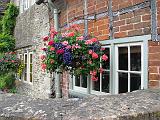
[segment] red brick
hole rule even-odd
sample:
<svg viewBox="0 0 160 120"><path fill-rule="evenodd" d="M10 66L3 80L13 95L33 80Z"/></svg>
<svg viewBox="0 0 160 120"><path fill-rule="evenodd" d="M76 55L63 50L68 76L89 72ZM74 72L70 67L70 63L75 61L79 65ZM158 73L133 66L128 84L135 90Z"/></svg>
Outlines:
<svg viewBox="0 0 160 120"><path fill-rule="evenodd" d="M127 25L128 24L132 23L136 23L141 22L141 16L135 16L137 17L130 18L126 20Z"/></svg>
<svg viewBox="0 0 160 120"><path fill-rule="evenodd" d="M132 6L132 1L125 1L121 2L121 4L119 5L119 9L125 8L131 6Z"/></svg>
<svg viewBox="0 0 160 120"><path fill-rule="evenodd" d="M149 60L160 60L160 53L154 53L150 54L149 52Z"/></svg>
<svg viewBox="0 0 160 120"><path fill-rule="evenodd" d="M149 69L149 73L157 73L158 75L159 72L158 67L152 66L150 66Z"/></svg>
<svg viewBox="0 0 160 120"><path fill-rule="evenodd" d="M160 80L160 74L149 74L149 80Z"/></svg>
<svg viewBox="0 0 160 120"><path fill-rule="evenodd" d="M127 36L127 32L117 32L119 33L115 33L114 36L116 38L122 38Z"/></svg>
<svg viewBox="0 0 160 120"><path fill-rule="evenodd" d="M113 30L115 32L119 32L120 30L119 25L118 27L114 27Z"/></svg>
<svg viewBox="0 0 160 120"><path fill-rule="evenodd" d="M143 34L142 29L137 29L139 30L134 30L128 31L128 36L133 36L142 35Z"/></svg>
<svg viewBox="0 0 160 120"><path fill-rule="evenodd" d="M118 26L125 25L125 20L119 20L121 21L117 21L113 22L113 27Z"/></svg>
<svg viewBox="0 0 160 120"><path fill-rule="evenodd" d="M147 8L141 9L138 10L134 12L135 17L136 16L143 15L150 13L150 8L148 6Z"/></svg>
<svg viewBox="0 0 160 120"><path fill-rule="evenodd" d="M154 60L156 61L150 60L149 61L149 66L160 66L160 60Z"/></svg>
<svg viewBox="0 0 160 120"><path fill-rule="evenodd" d="M120 26L120 31L125 31L134 29L133 28L133 24L129 24L129 25Z"/></svg>
<svg viewBox="0 0 160 120"><path fill-rule="evenodd" d="M158 46L153 46L149 47L149 53L155 53L160 54L160 45Z"/></svg>
<svg viewBox="0 0 160 120"><path fill-rule="evenodd" d="M147 14L149 15L146 15L142 16L142 21L147 21L151 20L151 15Z"/></svg>
<svg viewBox="0 0 160 120"><path fill-rule="evenodd" d="M131 18L134 16L133 13L125 13L127 14L120 15L119 19L120 17L120 20L124 19Z"/></svg>
<svg viewBox="0 0 160 120"><path fill-rule="evenodd" d="M149 46L158 46L159 44L159 42L149 41Z"/></svg>
<svg viewBox="0 0 160 120"><path fill-rule="evenodd" d="M150 80L149 83L149 88L159 88L160 86L160 85L159 81L154 80Z"/></svg>
<svg viewBox="0 0 160 120"><path fill-rule="evenodd" d="M149 27L151 26L151 23L149 22L143 22L135 24L134 23L134 28L137 29Z"/></svg>
<svg viewBox="0 0 160 120"><path fill-rule="evenodd" d="M142 2L144 2L144 0L133 0L133 5L138 4Z"/></svg>

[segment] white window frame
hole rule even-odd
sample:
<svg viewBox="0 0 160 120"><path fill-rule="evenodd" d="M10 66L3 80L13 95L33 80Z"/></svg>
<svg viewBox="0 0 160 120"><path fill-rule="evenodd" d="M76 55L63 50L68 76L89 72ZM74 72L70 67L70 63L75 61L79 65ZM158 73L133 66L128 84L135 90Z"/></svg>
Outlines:
<svg viewBox="0 0 160 120"><path fill-rule="evenodd" d="M131 73L140 74L141 76L141 89L142 89L144 88L143 75L144 77L143 72L143 65L144 67L143 60L143 52L144 54L143 49L143 43L141 42L135 42L137 43L132 43L120 44L116 44L115 47L115 58L116 62L115 60L116 65L115 74L116 72L116 77L115 81L116 79L115 86L116 84L115 90L116 88L116 94L120 93L119 92L119 86L118 88L119 84L118 74L119 72L123 73L127 73L128 75L128 92L132 92L130 90L130 75ZM131 71L130 68L130 47L132 46L141 46L141 71ZM128 49L128 70L118 70L119 62L118 64L119 60L118 49L120 47L127 47Z"/></svg>
<svg viewBox="0 0 160 120"><path fill-rule="evenodd" d="M82 87L78 86L75 85L76 79L75 75L74 77L73 75L73 90L78 91L76 92L81 92L86 94L88 90L88 76L87 79L87 88ZM81 80L81 75L80 77L80 82ZM80 83L81 85L81 82Z"/></svg>
<svg viewBox="0 0 160 120"><path fill-rule="evenodd" d="M99 42L105 46L110 46L110 94L118 94L118 86L116 76L117 73L116 72L117 68L116 67L117 58L115 54L116 50L116 45L133 44L141 43L142 45L141 61L143 64L141 66L141 72L142 70L141 79L141 89L147 89L148 87L148 41L151 40L151 35L145 35L141 36L136 36L132 37L120 38L111 40L107 40L101 41ZM71 88L70 90L71 94L78 94L79 96L83 96L83 93L84 91L80 89L77 89L77 91L74 90L74 84L73 84L75 80L73 76L72 80L72 84L70 88ZM88 88L87 86L88 91L87 94L93 94L102 95L98 92L91 92L91 80L88 79L87 84ZM89 86L88 84L89 82Z"/></svg>
<svg viewBox="0 0 160 120"><path fill-rule="evenodd" d="M92 94L99 95L103 95L110 94L111 84L110 86L111 80L111 73L109 76L109 93L103 92L102 91L102 73L98 73L100 74L100 91L93 90L93 82L91 79L90 90L91 95ZM110 56L107 57L111 58L111 46L109 45L107 46L103 46L103 48L109 48ZM105 71L110 73L111 71L111 62L110 65L110 69L106 70ZM100 67L102 67L102 64L100 64ZM106 61L108 62L112 61L110 60L111 61Z"/></svg>
<svg viewBox="0 0 160 120"><path fill-rule="evenodd" d="M27 76L25 77L27 77L25 81L24 79L25 75L23 75L23 82L31 84L33 83L33 74L32 75L32 82L30 82L30 55L31 53L33 57L33 52L26 51L28 52L24 53L24 65L25 63L25 55L27 55ZM32 70L33 68L33 60L32 62ZM24 73L22 74L25 74L25 70ZM33 73L33 69L32 72ZM33 58L32 57L32 59L33 59Z"/></svg>

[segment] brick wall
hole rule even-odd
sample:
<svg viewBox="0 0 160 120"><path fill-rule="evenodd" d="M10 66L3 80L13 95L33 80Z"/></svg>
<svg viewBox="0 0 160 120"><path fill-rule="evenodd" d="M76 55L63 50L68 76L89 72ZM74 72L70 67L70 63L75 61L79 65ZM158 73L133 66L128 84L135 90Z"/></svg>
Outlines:
<svg viewBox="0 0 160 120"><path fill-rule="evenodd" d="M160 43L158 42L154 42L150 41L149 44L149 87L152 88L159 88L160 86Z"/></svg>

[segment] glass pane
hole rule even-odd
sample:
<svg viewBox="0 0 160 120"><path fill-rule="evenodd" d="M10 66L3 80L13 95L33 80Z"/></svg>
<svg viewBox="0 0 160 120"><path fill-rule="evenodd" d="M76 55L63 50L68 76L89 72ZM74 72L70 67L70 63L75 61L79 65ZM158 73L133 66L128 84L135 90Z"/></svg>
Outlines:
<svg viewBox="0 0 160 120"><path fill-rule="evenodd" d="M108 57L108 60L107 61L103 61L103 65L102 68L104 69L108 69L106 70L110 69L110 49L109 48L105 48L105 53Z"/></svg>
<svg viewBox="0 0 160 120"><path fill-rule="evenodd" d="M32 82L32 73L30 73L30 82Z"/></svg>
<svg viewBox="0 0 160 120"><path fill-rule="evenodd" d="M109 74L110 76L109 72L103 72L102 75L102 92L110 93L109 92L109 80L110 82Z"/></svg>
<svg viewBox="0 0 160 120"><path fill-rule="evenodd" d="M119 59L118 57L119 63L119 70L128 70L128 47L119 47L118 50L119 54L118 52Z"/></svg>
<svg viewBox="0 0 160 120"><path fill-rule="evenodd" d="M130 56L131 58L130 57L131 67L131 71L141 71L141 46L131 46L130 49Z"/></svg>
<svg viewBox="0 0 160 120"><path fill-rule="evenodd" d="M25 63L27 63L27 54L25 54Z"/></svg>
<svg viewBox="0 0 160 120"><path fill-rule="evenodd" d="M93 81L92 84L92 89L96 91L100 91L100 75L98 75L98 81Z"/></svg>
<svg viewBox="0 0 160 120"><path fill-rule="evenodd" d="M87 75L82 75L81 80L81 86L85 88L87 88Z"/></svg>
<svg viewBox="0 0 160 120"><path fill-rule="evenodd" d="M32 63L32 54L30 54L30 63Z"/></svg>
<svg viewBox="0 0 160 120"><path fill-rule="evenodd" d="M128 92L128 73L123 73L119 72L118 74L119 78L119 93L123 93Z"/></svg>
<svg viewBox="0 0 160 120"><path fill-rule="evenodd" d="M130 74L130 80L131 78L130 83L130 88L131 90L130 91L138 90L141 89L141 74Z"/></svg>
<svg viewBox="0 0 160 120"><path fill-rule="evenodd" d="M80 76L75 76L75 86L79 86L80 88Z"/></svg>
<svg viewBox="0 0 160 120"><path fill-rule="evenodd" d="M32 72L32 64L30 64L30 72Z"/></svg>

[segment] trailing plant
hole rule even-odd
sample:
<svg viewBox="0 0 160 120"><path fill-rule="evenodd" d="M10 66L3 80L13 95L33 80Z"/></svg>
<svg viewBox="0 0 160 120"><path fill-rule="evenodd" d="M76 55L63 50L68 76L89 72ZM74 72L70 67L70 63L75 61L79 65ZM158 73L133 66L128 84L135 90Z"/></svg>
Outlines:
<svg viewBox="0 0 160 120"><path fill-rule="evenodd" d="M0 74L2 74L12 72L17 72L17 68L18 68L20 61L19 63L19 59L17 59L16 54L15 52L10 52L6 53L4 55L4 53L0 55Z"/></svg>
<svg viewBox="0 0 160 120"><path fill-rule="evenodd" d="M0 53L9 52L9 51L13 51L15 47L15 40L11 35L5 34L0 34Z"/></svg>
<svg viewBox="0 0 160 120"><path fill-rule="evenodd" d="M10 73L1 74L0 77L0 89L4 90L13 89L15 85L15 74L12 72L8 72Z"/></svg>
<svg viewBox="0 0 160 120"><path fill-rule="evenodd" d="M13 35L14 29L16 22L16 17L18 16L19 12L18 8L12 3L8 3L7 6L7 10L6 10L2 19L2 30L3 34L6 34Z"/></svg>
<svg viewBox="0 0 160 120"><path fill-rule="evenodd" d="M68 28L66 33L59 33L54 30L54 28L51 28L50 33L46 36L43 37L43 41L46 42L46 46L42 49L45 53L45 54L41 56L42 62L43 60L42 67L43 70L47 69L47 71L52 72L56 71L57 70L64 71L62 70L70 71L71 74L79 75L82 74L89 74L91 75L91 79L95 81L99 79L98 78L97 73L102 72L103 72L103 70L100 66L100 64L104 65L104 62L107 62L108 57L104 53L105 48L102 48L100 43L99 42L96 38L89 35L86 37L82 36L79 32L79 29L77 25L73 25L69 28Z"/></svg>

